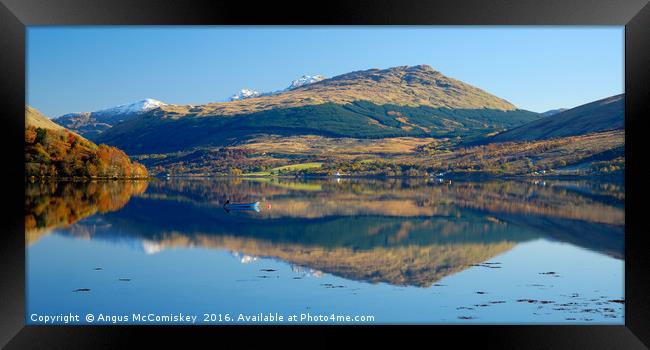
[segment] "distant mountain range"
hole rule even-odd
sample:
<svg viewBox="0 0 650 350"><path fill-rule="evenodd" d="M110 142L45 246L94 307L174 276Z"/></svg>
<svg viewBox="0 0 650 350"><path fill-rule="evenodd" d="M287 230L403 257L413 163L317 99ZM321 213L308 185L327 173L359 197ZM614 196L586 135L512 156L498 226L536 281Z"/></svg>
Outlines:
<svg viewBox="0 0 650 350"><path fill-rule="evenodd" d="M88 138L92 139L101 133L116 124L156 108L166 105L165 103L151 98L147 98L129 104L125 104L92 112L77 112L65 114L52 120L62 126Z"/></svg>
<svg viewBox="0 0 650 350"><path fill-rule="evenodd" d="M92 112L75 112L62 115L53 119L58 124L90 139L94 139L100 134L118 123L128 120L143 113L168 104L152 98L147 98L131 103L103 109ZM262 93L252 89L246 88L240 90L229 98L228 101L237 101L257 97L275 95L317 82L326 79L321 75L304 75L299 78L292 81L289 86L284 89L275 91Z"/></svg>
<svg viewBox="0 0 650 350"><path fill-rule="evenodd" d="M322 75L318 75L312 76L308 75L304 75L297 79L292 81L288 87L284 89L270 92L263 93L252 89L246 88L240 90L229 98L229 101L236 101L251 98L263 96L275 95L283 92L295 89L299 87L311 84L326 79Z"/></svg>
<svg viewBox="0 0 650 350"><path fill-rule="evenodd" d="M313 134L334 137L374 138L409 136L449 137L498 131L541 118L540 114L519 109L507 101L468 84L446 76L426 65L357 71L326 79L305 76L283 91L257 96L247 91L248 97L228 102L211 103L197 106L183 105L164 105L138 114L138 118L127 118L91 138L97 141L117 146L132 154L171 152L199 146L219 146L239 143L260 134L291 135Z"/></svg>

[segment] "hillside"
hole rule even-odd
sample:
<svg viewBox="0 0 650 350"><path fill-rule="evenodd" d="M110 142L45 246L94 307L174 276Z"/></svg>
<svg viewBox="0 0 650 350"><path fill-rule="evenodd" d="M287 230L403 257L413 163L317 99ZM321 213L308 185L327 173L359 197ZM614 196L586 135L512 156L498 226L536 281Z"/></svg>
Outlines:
<svg viewBox="0 0 650 350"><path fill-rule="evenodd" d="M262 134L289 135L318 135L332 137L377 138L411 136L420 137L437 137L460 136L492 132L514 127L539 118L539 114L518 109L508 102L470 85L445 76L426 65L358 71L319 81L275 94L197 106L164 105L110 128L97 137L99 141L119 147L132 154L144 154L179 151L200 146L219 146L237 144Z"/></svg>
<svg viewBox="0 0 650 350"><path fill-rule="evenodd" d="M39 177L70 178L74 177L91 178L136 178L147 177L147 169L142 165L131 161L125 153L117 148L105 145L98 145L52 122L35 109L26 105L25 110L25 176L30 177Z"/></svg>
<svg viewBox="0 0 650 350"><path fill-rule="evenodd" d="M531 122L507 131L488 139L489 142L524 141L540 140L560 137L564 137L582 135L589 133L623 129L624 127L624 95L620 94L579 106L553 115L549 117L537 120Z"/></svg>
<svg viewBox="0 0 650 350"><path fill-rule="evenodd" d="M231 137L226 145L218 146L199 143L178 151L143 154L137 154L136 158L156 173L195 175L252 175L257 176L280 175L332 175L337 174L369 176L429 176L434 173L498 175L594 175L617 176L625 171L625 138L623 110L624 97L620 95L588 104L535 121L490 138L491 133L457 138L454 134L434 133L412 127L410 136L382 134L359 123L345 123L337 118L354 118L349 111L368 107L369 102L356 102L344 107L345 111L320 123L330 126L339 121L338 129L355 136L346 136L342 133L325 135L316 131L292 134L287 130L270 127L275 119L271 115L254 121L259 124L258 133L249 138L240 136L246 122L254 119L222 118L232 121L221 130L209 128L208 118L199 119L195 127L186 131L206 136L198 139L203 142L211 137ZM193 136L173 128L180 121L170 121L168 132L161 140L173 148L180 146ZM431 117L412 112L409 121L414 124ZM411 107L393 106L393 114ZM292 123L292 115L286 115L285 126ZM450 110L458 119L464 112ZM490 120L486 114L481 114L483 120ZM358 136L364 132L373 137ZM513 140L505 138L510 135L516 135ZM419 113L431 107L421 107Z"/></svg>
<svg viewBox="0 0 650 350"><path fill-rule="evenodd" d="M25 108L25 128L31 127L36 128L40 128L57 131L65 131L66 129L58 124L55 123L46 117L42 115L39 111L31 107L26 105Z"/></svg>
<svg viewBox="0 0 650 350"><path fill-rule="evenodd" d="M623 129L603 132L545 140L495 143L465 147L450 139L414 138L407 137L375 139L331 138L317 136L264 136L240 145L217 148L202 148L164 154L136 155L136 159L146 165L153 174L164 173L200 176L213 175L249 175L257 176L280 175L308 175L331 176L337 173L354 176L430 176L440 172L452 175L573 175L617 175L625 170L625 137Z"/></svg>

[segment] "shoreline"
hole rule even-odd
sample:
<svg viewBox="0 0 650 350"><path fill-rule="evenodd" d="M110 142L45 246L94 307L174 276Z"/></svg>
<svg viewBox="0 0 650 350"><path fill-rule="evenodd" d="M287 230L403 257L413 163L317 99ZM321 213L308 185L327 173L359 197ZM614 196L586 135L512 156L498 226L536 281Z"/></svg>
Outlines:
<svg viewBox="0 0 650 350"><path fill-rule="evenodd" d="M578 175L570 174L562 175L558 174L548 175L504 175L460 173L450 173L443 176L415 176L401 175L397 176L377 175L341 175L337 176L331 175L203 175L174 175L166 176L128 177L25 177L25 182L47 182L51 181L70 182L113 181L157 181L169 179L189 179L193 178L204 179L218 178L223 179L288 179L299 180L322 179L418 179L437 180L444 182L451 180L560 180L615 180L624 181L625 177L624 173L613 175Z"/></svg>
<svg viewBox="0 0 650 350"><path fill-rule="evenodd" d="M343 175L339 176L327 175L299 175L294 176L288 175L278 175L274 176L268 175L173 175L166 177L161 177L153 176L154 179L162 180L166 179L195 178L207 179L211 178L246 179L290 179L299 180L303 179L307 180L312 179L429 179L434 180L438 179L445 180L481 180L488 179L511 180L529 180L533 179L544 180L603 180L607 179L624 180L624 174L610 175L538 175L534 176L520 175L501 175L479 174L449 174L442 177L418 176L412 176L404 175L396 176L374 175Z"/></svg>

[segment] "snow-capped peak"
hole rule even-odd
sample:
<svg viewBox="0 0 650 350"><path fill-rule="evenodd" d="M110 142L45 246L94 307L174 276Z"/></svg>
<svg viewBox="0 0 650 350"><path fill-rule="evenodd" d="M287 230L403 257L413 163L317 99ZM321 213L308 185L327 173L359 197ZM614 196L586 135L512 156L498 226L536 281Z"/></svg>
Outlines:
<svg viewBox="0 0 650 350"><path fill-rule="evenodd" d="M325 77L321 75L316 75L312 76L308 75L303 75L303 76L297 79L292 81L290 86L286 90L291 90L302 86L307 85L318 82L325 79Z"/></svg>
<svg viewBox="0 0 650 350"><path fill-rule="evenodd" d="M281 93L295 89L299 87L315 83L327 78L321 75L303 75L303 76L291 82L290 86L284 89L268 92L261 92L254 90L246 88L240 90L235 94L231 96L228 100L231 101L236 101L255 97L276 95Z"/></svg>
<svg viewBox="0 0 650 350"><path fill-rule="evenodd" d="M239 91L235 94L230 97L230 101L234 101L239 100L250 98L257 97L261 95L261 93L252 89L244 88Z"/></svg>
<svg viewBox="0 0 650 350"><path fill-rule="evenodd" d="M126 114L139 113L147 111L166 105L166 104L160 101L150 98L140 100L129 104L125 104L100 110L95 112L103 114L105 113L116 114Z"/></svg>

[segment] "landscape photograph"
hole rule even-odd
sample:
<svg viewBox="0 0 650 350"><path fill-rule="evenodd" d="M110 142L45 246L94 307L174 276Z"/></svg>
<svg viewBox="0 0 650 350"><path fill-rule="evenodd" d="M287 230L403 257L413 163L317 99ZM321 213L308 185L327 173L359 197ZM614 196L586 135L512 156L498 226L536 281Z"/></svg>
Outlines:
<svg viewBox="0 0 650 350"><path fill-rule="evenodd" d="M624 27L446 26L80 26L36 26L27 28L25 126L26 323L30 325L143 325L348 324L624 324L625 153Z"/></svg>

